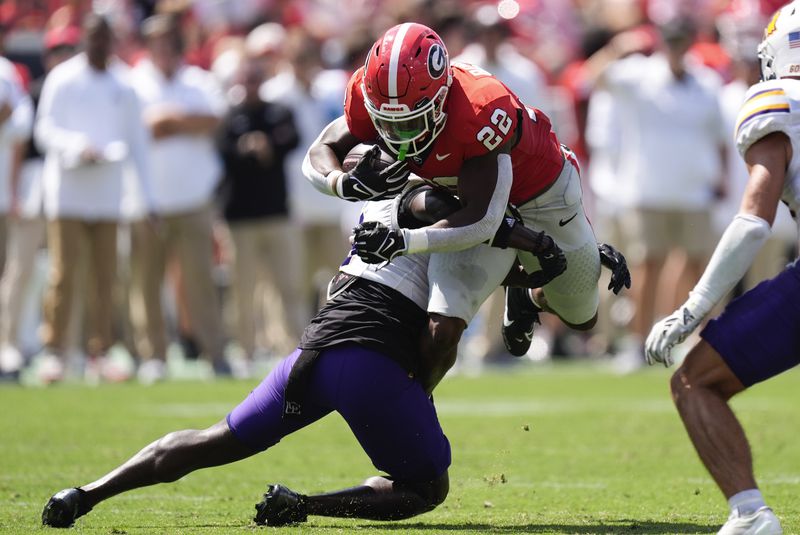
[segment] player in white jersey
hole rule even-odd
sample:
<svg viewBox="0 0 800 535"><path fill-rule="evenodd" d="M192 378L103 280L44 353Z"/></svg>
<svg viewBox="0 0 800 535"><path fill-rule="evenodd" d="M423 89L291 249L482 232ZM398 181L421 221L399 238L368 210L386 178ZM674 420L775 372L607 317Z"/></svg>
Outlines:
<svg viewBox="0 0 800 535"><path fill-rule="evenodd" d="M281 485L271 485L257 508L256 523L274 526L303 522L310 515L396 520L430 511L445 499L449 486L450 445L438 422L430 393L440 375L428 376L430 370L420 361L418 341L427 325L427 258L423 255L404 257L381 268L364 264L351 254L332 286L335 294L307 326L297 350L278 364L259 386L221 421L207 429L175 431L155 441L106 476L78 488L65 489L52 496L42 513L43 525L66 528L107 498L139 487L173 481L197 469L231 463L271 447L288 435L336 410L341 414L376 467L390 475L369 478L362 485L322 495L301 495ZM421 224L442 216L439 211L424 216L424 208L451 208L458 204L453 197L436 198L436 192L423 187L394 200L365 204L363 219L388 225ZM536 254L538 250L526 246L544 235L506 221L507 235L497 234L494 239ZM529 278L529 282L545 284L549 275L538 281Z"/></svg>
<svg viewBox="0 0 800 535"><path fill-rule="evenodd" d="M782 273L732 301L718 318L711 320L701 333L701 339L691 350L671 381L672 395L688 433L702 461L728 500L731 512L728 520L718 533L724 535L770 535L783 533L779 520L765 503L754 477L750 450L744 431L728 404L729 398L754 384L772 377L800 363L800 262L796 259ZM750 174L739 212L725 231L705 271L684 305L654 326L646 342L646 355L650 363L661 362L672 365L671 348L685 339L734 286L750 266L756 254L770 234L778 205L783 200L796 219L800 205L800 0L780 8L766 28L764 40L758 48L763 81L749 89L737 121L735 142L747 165Z"/></svg>

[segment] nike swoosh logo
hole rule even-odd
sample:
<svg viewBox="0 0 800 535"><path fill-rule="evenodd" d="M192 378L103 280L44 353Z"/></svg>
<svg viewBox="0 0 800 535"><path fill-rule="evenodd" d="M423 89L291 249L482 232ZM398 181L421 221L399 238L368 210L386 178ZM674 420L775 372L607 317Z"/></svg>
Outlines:
<svg viewBox="0 0 800 535"><path fill-rule="evenodd" d="M569 218L565 220L561 219L558 223L560 227L563 227L564 226L574 219L578 214L576 212L574 215Z"/></svg>
<svg viewBox="0 0 800 535"><path fill-rule="evenodd" d="M438 161L441 161L447 158L452 154L450 153L448 153L441 155L437 153L435 156Z"/></svg>

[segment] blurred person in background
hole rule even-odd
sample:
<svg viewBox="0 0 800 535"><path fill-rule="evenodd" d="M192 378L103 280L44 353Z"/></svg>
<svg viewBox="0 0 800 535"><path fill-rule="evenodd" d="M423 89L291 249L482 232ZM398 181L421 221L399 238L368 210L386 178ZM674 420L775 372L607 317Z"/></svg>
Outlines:
<svg viewBox="0 0 800 535"><path fill-rule="evenodd" d="M32 130L33 114L31 101L24 86L25 82L22 75L22 71L4 56L0 56L0 273L4 270L6 259L6 250L9 222L9 215L13 210L13 198L10 194L14 190L19 177L21 154ZM5 34L0 32L0 45ZM3 53L1 45L0 53Z"/></svg>
<svg viewBox="0 0 800 535"><path fill-rule="evenodd" d="M265 101L279 103L292 110L296 119L300 140L298 147L287 156L286 164L289 192L290 214L294 222L301 230L300 242L303 246L303 259L305 267L304 288L315 290L312 295L306 293L304 298L308 301L313 299L315 308L324 296L324 288L342 259L341 252L346 245L347 239L341 228L343 207L334 199L319 194L303 175L301 168L305 152L328 123L333 119L328 101L322 96L337 93L340 107L336 111L337 116L342 113L341 104L348 78L344 76L337 77L327 76L324 80L325 85L319 84L322 68L319 43L313 40L299 28L284 44L285 48L286 67L264 83L261 94Z"/></svg>
<svg viewBox="0 0 800 535"><path fill-rule="evenodd" d="M632 292L635 307L629 339L624 342L616 364L620 372L634 370L644 364L643 341L660 307L669 307L679 299L701 272L713 242L709 204L724 195L726 179L725 164L725 132L717 97L721 84L718 76L711 70L693 63L686 55L695 39L695 25L690 19L676 19L660 27L661 39L658 50L651 57L637 54L621 59L632 51L640 50L647 37L642 31L623 32L591 57L587 66L591 78L614 97L620 141L625 149L619 154L616 189L619 203L626 209L621 221L636 283Z"/></svg>
<svg viewBox="0 0 800 535"><path fill-rule="evenodd" d="M147 142L147 131L142 120L140 103L127 78L128 70L112 57L113 36L110 24L103 16L91 12L84 21L85 51L55 67L48 76L42 89L35 129L35 141L45 155L43 178L44 209L48 222L48 243L51 261L45 309L46 322L44 336L45 349L39 371L43 381L59 380L63 375L63 361L73 303L78 297L76 289L79 282L76 271L82 258L88 258L93 279L87 286L89 311L88 353L92 366L86 371L99 373L111 380L124 379L103 358L112 343L112 296L117 260L117 226L121 212L123 167L129 162L133 163L142 190L146 209L150 208L150 158Z"/></svg>
<svg viewBox="0 0 800 535"><path fill-rule="evenodd" d="M31 129L27 144L23 144L19 172L11 172L11 198L10 208L11 216L7 246L8 260L0 284L0 355L0 372L17 372L23 364L19 328L31 276L35 270L36 254L45 241L46 226L42 211L42 182L43 156L33 141ZM80 38L80 28L71 26L49 29L44 38L43 62L46 73L75 54ZM34 108L38 104L45 76L31 82L29 93ZM32 123L32 113L27 120Z"/></svg>
<svg viewBox="0 0 800 535"><path fill-rule="evenodd" d="M259 97L259 90L264 80L263 64L256 59L248 58L243 61L238 74L238 83L232 91L236 100L222 121L218 133L218 147L223 157L225 173L221 189L222 212L228 225L233 259L233 294L236 311L237 340L248 358L252 358L256 350L256 312L265 309L263 283L273 286L271 294L278 296L279 303L271 308L277 312L264 318L270 323L281 324L286 340L273 340L273 351L291 351L307 320L307 302L299 298L303 293L302 245L298 230L289 219L289 212L285 166L287 154L298 146L298 134L292 111L280 104L265 102Z"/></svg>
<svg viewBox="0 0 800 535"><path fill-rule="evenodd" d="M592 224L599 234L607 236L612 243L624 243L621 219L626 207L620 203L617 180L618 168L623 149L618 113L615 108L615 94L601 87L592 88L586 79L586 59L606 45L614 35L607 29L593 29L584 36L584 60L572 64L568 76L562 76L562 82L566 82L572 91L577 125L581 134L580 138L575 140L586 164L586 184L591 200ZM628 294L620 298L604 292L601 296L601 307L605 313L599 315L598 324L595 330L596 337L592 342L592 349L598 353L613 354L618 348L614 345L624 333L624 328L631 320L632 308ZM634 52L649 55L654 44L642 34L641 49Z"/></svg>
<svg viewBox="0 0 800 535"><path fill-rule="evenodd" d="M209 72L184 64L182 38L174 18L166 15L156 15L143 22L142 32L148 47L149 57L141 61L132 72L134 84L143 106L143 117L150 130L152 141L150 147L153 164L153 210L159 219L155 225L147 219L134 222L131 232L132 287L130 296L131 314L137 349L143 360L137 373L141 382L150 383L166 377L167 336L161 298L161 291L168 261L174 255L180 266L193 331L217 375L229 375L230 369L224 357L225 342L218 297L213 278L212 197L222 173L221 163L213 142L213 134L225 109L224 98Z"/></svg>

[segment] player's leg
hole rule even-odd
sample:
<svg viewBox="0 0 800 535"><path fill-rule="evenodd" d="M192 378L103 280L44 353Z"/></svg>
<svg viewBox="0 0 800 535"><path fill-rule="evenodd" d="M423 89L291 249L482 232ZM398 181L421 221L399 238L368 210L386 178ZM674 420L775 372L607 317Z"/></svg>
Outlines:
<svg viewBox="0 0 800 535"><path fill-rule="evenodd" d="M744 431L728 404L729 398L756 383L763 381L795 366L800 362L800 335L795 328L800 318L800 268L793 265L773 279L764 282L730 303L720 317L711 321L701 334L703 339L691 351L672 379L671 386L676 405L691 439L701 459L727 499L731 508L731 517L720 533L729 534L755 533L757 528L768 534L781 532L778 521L766 506L754 478L751 453Z"/></svg>
<svg viewBox="0 0 800 535"><path fill-rule="evenodd" d="M586 330L595 325L599 299L598 283L600 272L600 259L595 236L582 205L580 179L577 169L567 160L561 175L546 192L518 208L526 226L543 231L554 239L567 258L567 270L542 288L529 291L524 288L508 288L503 332L509 351L516 355L524 354L529 346L534 324L538 319L538 312L544 311L556 314L566 325L579 330ZM538 259L527 253L519 253L520 261L529 273L539 269Z"/></svg>
<svg viewBox="0 0 800 535"><path fill-rule="evenodd" d="M727 402L733 396L745 388L712 346L702 339L690 352L682 365L672 376L671 389L675 404L699 456L727 499L741 489L756 488L750 450L743 430Z"/></svg>
<svg viewBox="0 0 800 535"><path fill-rule="evenodd" d="M315 421L332 410L310 402L302 417L283 419L284 392L291 369L299 354L299 350L282 361L225 419L204 430L183 430L170 433L149 444L127 461L98 480L75 489L65 489L52 497L43 511L42 519L44 524L56 527L68 527L79 517L87 513L100 502L123 492L150 485L174 481L195 470L231 463L246 458L275 444L283 437Z"/></svg>
<svg viewBox="0 0 800 535"><path fill-rule="evenodd" d="M354 517L378 520L392 520L406 518L432 510L446 497L449 486L447 471L450 461L450 445L440 427L433 404L418 381L413 378L398 364L383 354L351 344L326 351L316 365L315 376L335 376L340 378L335 394L339 411L376 467L390 475L371 477L358 486L318 495L305 496L273 484L258 507L257 523L277 525L304 520L307 514L340 517Z"/></svg>
<svg viewBox="0 0 800 535"><path fill-rule="evenodd" d="M447 372L456 363L458 346L463 332L466 328L467 324L463 319L431 312L429 316L428 328L423 333L420 343L420 354L425 357L421 359L419 373L421 381L426 392L431 393Z"/></svg>
<svg viewBox="0 0 800 535"><path fill-rule="evenodd" d="M508 274L516 259L516 250L492 248L488 245L482 244L466 250L449 253L435 253L430 256L428 268L429 292L428 310L430 317L429 329L423 335L421 345L423 369L436 371L431 377L420 377L424 387L429 393L455 361L458 343L464 330L488 296L501 284Z"/></svg>

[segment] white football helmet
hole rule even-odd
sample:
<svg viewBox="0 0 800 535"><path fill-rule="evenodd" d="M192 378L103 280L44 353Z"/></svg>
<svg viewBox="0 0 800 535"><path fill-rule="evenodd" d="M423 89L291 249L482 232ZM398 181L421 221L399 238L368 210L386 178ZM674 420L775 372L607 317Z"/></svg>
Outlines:
<svg viewBox="0 0 800 535"><path fill-rule="evenodd" d="M779 9L773 16L770 22L765 29L764 38L758 48L758 57L761 64L762 80L769 80L791 76L800 76L800 0L795 0Z"/></svg>

